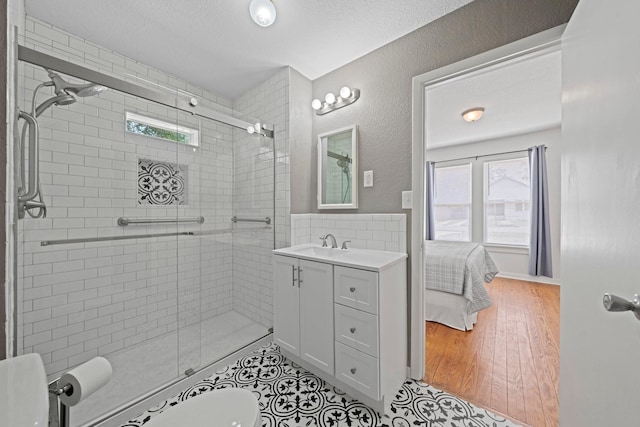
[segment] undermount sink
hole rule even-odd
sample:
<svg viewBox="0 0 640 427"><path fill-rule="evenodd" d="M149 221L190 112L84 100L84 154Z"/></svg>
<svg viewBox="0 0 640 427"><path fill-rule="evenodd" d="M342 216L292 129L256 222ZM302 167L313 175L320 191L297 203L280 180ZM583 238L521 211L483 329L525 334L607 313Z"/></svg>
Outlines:
<svg viewBox="0 0 640 427"><path fill-rule="evenodd" d="M407 258L407 254L401 253L373 250L352 248L346 249L323 247L316 244L302 244L295 246L274 250L273 254L288 256L349 267L360 268L373 271L379 271L395 263Z"/></svg>
<svg viewBox="0 0 640 427"><path fill-rule="evenodd" d="M297 253L303 255L308 255L333 258L341 256L347 254L349 250L334 248L315 246L309 246L298 248L291 253Z"/></svg>

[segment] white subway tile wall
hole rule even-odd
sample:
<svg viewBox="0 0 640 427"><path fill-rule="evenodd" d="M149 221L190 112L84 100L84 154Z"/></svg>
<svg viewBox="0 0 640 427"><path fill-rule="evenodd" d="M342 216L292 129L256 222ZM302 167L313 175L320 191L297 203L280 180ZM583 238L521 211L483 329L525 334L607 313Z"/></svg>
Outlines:
<svg viewBox="0 0 640 427"><path fill-rule="evenodd" d="M296 245L308 243L320 243L319 238L330 232L334 235L339 245L346 240L351 240L348 247L396 252L407 253L406 240L406 214L291 214L291 244Z"/></svg>
<svg viewBox="0 0 640 427"><path fill-rule="evenodd" d="M48 208L47 219L27 219L18 221L18 352L40 352L50 378L97 355L108 355L234 309L265 326L271 326L271 250L273 246L274 228L238 223L232 236L232 215L255 217L273 216L273 155L271 139L247 136L246 132L108 89L96 97L79 98L73 105L52 107L40 117L40 156L42 188ZM288 169L287 127L288 123L288 69L281 70L268 81L234 102L230 101L72 35L28 16L22 45L155 89L196 95L203 106L229 114L242 113L276 125L276 146L278 163L276 181L280 193L274 220L280 247L288 244ZM137 205L137 166L139 158L189 165L188 204L168 207ZM194 148L125 132L125 111L131 111L200 129L202 146ZM44 240L186 231L201 232L216 230L215 234L45 246L39 244ZM24 110L31 110L31 97L36 86L49 79L42 68L20 63L19 104ZM205 224L116 226L117 217L176 217L205 216ZM38 104L52 95L51 90L44 87L37 99ZM180 345L185 361L192 348Z"/></svg>

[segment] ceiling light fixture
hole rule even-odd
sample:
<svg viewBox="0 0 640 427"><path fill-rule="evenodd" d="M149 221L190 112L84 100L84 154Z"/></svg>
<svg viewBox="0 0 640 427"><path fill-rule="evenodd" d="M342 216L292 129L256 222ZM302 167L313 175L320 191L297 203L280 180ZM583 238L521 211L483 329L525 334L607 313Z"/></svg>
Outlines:
<svg viewBox="0 0 640 427"><path fill-rule="evenodd" d="M323 115L353 103L360 97L360 91L357 89L352 89L346 86L341 88L337 97L332 92L326 93L324 103L319 99L314 99L311 104L317 115Z"/></svg>
<svg viewBox="0 0 640 427"><path fill-rule="evenodd" d="M249 7L250 15L255 23L262 27L267 27L273 24L276 18L276 9L272 1L273 0L251 0Z"/></svg>
<svg viewBox="0 0 640 427"><path fill-rule="evenodd" d="M462 115L463 119L467 122L475 122L482 118L485 108L481 107L474 107L463 112Z"/></svg>

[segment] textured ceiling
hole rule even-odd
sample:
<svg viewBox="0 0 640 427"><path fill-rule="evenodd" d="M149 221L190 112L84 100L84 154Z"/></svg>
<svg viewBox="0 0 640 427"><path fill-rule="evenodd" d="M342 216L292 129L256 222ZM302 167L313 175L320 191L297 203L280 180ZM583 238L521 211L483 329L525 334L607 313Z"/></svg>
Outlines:
<svg viewBox="0 0 640 427"><path fill-rule="evenodd" d="M477 72L427 88L426 106L427 116L427 148L431 149L521 134L561 125L561 63L560 52L552 52L530 59L511 62ZM462 112L473 107L485 107L484 115L478 122L468 123L461 118Z"/></svg>
<svg viewBox="0 0 640 427"><path fill-rule="evenodd" d="M271 27L262 28L253 23L248 12L250 0L26 0L27 14L88 40L192 83L233 99L265 80L280 67L289 65L313 80L410 32L470 2L470 0L274 0L277 10L277 20Z"/></svg>

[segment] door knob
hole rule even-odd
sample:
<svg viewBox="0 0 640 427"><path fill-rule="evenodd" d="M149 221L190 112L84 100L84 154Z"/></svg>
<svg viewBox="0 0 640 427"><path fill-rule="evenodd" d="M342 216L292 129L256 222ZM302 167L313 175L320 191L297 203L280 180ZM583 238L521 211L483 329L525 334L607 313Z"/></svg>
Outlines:
<svg viewBox="0 0 640 427"><path fill-rule="evenodd" d="M350 287L350 289L349 289L351 293L353 293L357 290L356 289L355 287Z"/></svg>
<svg viewBox="0 0 640 427"><path fill-rule="evenodd" d="M621 297L607 293L605 293L603 297L603 302L604 308L608 311L613 312L632 311L638 320L640 320L640 295L636 293L631 301Z"/></svg>
<svg viewBox="0 0 640 427"><path fill-rule="evenodd" d="M354 367L355 368L351 368L350 371L353 375L354 374L356 373L356 368Z"/></svg>
<svg viewBox="0 0 640 427"><path fill-rule="evenodd" d="M352 327L351 326L350 331L352 334L356 332L356 328L355 327Z"/></svg>

